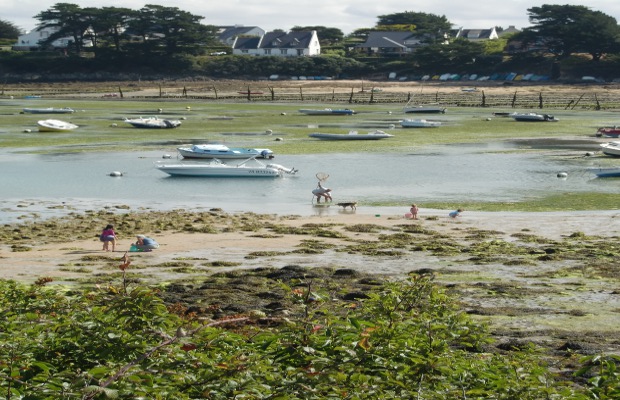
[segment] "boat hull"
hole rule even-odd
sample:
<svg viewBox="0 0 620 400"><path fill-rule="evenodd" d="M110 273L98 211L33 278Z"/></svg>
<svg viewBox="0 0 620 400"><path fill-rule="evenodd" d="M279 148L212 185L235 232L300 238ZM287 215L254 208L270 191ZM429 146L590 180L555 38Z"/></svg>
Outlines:
<svg viewBox="0 0 620 400"><path fill-rule="evenodd" d="M524 114L515 113L510 115L515 121L524 122L554 122L559 121L553 115L543 114L530 113Z"/></svg>
<svg viewBox="0 0 620 400"><path fill-rule="evenodd" d="M614 127L605 127L603 128L599 128L597 131L596 136L602 136L606 137L619 138L620 136L620 128Z"/></svg>
<svg viewBox="0 0 620 400"><path fill-rule="evenodd" d="M353 110L347 109L300 109L299 112L308 115L351 115L355 113Z"/></svg>
<svg viewBox="0 0 620 400"><path fill-rule="evenodd" d="M411 114L419 113L422 114L433 114L444 113L446 112L446 108L437 106L414 106L410 107L405 107L403 110L404 113Z"/></svg>
<svg viewBox="0 0 620 400"><path fill-rule="evenodd" d="M620 157L620 142L610 142L608 143L600 144L601 150L605 155L607 155L615 157Z"/></svg>
<svg viewBox="0 0 620 400"><path fill-rule="evenodd" d="M441 126L441 122L435 121L430 121L422 119L416 119L414 120L410 119L406 119L401 121L401 126L404 128L432 128Z"/></svg>
<svg viewBox="0 0 620 400"><path fill-rule="evenodd" d="M373 132L365 134L359 134L355 132L351 132L347 134L314 133L310 134L309 133L309 137L316 138L322 140L328 140L332 141L343 140L376 140L388 138L393 137L393 135L382 132Z"/></svg>
<svg viewBox="0 0 620 400"><path fill-rule="evenodd" d="M620 168L599 168L597 169L592 169L591 172L593 172L596 176L601 178L614 177L620 177Z"/></svg>
<svg viewBox="0 0 620 400"><path fill-rule="evenodd" d="M173 120L154 118L142 118L138 119L127 119L124 121L136 128L145 129L171 129L179 127L181 125L181 121L177 120Z"/></svg>
<svg viewBox="0 0 620 400"><path fill-rule="evenodd" d="M230 165L223 163L216 159L208 163L184 163L156 162L155 165L157 169L171 176L204 177L243 178L278 178L288 174L293 175L298 171L293 168L287 168L278 164L272 164L264 165L253 157L242 162L236 165ZM253 160L259 165L246 165L246 163Z"/></svg>
<svg viewBox="0 0 620 400"><path fill-rule="evenodd" d="M79 127L74 124L58 120L53 120L44 120L38 121L38 128L39 132L69 132Z"/></svg>
<svg viewBox="0 0 620 400"><path fill-rule="evenodd" d="M180 147L176 149L182 157L193 159L246 159L252 157L264 159L270 159L274 157L273 152L269 149L263 149L229 148L225 146L221 146L197 145L189 147Z"/></svg>
<svg viewBox="0 0 620 400"><path fill-rule="evenodd" d="M24 113L37 114L68 114L73 113L76 111L70 108L24 108L23 111Z"/></svg>

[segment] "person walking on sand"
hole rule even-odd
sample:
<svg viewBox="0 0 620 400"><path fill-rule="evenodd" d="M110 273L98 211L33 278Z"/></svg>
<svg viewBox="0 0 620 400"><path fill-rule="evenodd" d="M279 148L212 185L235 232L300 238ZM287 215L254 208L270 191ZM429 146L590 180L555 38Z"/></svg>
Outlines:
<svg viewBox="0 0 620 400"><path fill-rule="evenodd" d="M459 209L456 210L449 213L449 217L453 219L459 217L464 210L459 208Z"/></svg>
<svg viewBox="0 0 620 400"><path fill-rule="evenodd" d="M416 204L412 204L410 210L411 218L414 219L418 219L418 213L419 209L417 205Z"/></svg>
<svg viewBox="0 0 620 400"><path fill-rule="evenodd" d="M113 225L108 224L103 230L100 236L100 241L103 242L103 246L102 250L109 251L109 244L112 243L112 250L114 253L117 238L117 234L114 230Z"/></svg>

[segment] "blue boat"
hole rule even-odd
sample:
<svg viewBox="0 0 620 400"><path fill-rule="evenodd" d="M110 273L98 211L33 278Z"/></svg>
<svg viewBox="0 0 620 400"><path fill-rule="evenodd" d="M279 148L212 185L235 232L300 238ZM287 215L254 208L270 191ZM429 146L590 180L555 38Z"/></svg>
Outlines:
<svg viewBox="0 0 620 400"><path fill-rule="evenodd" d="M612 167L610 168L594 168L589 171L593 172L596 176L601 178L612 177L620 177L620 167Z"/></svg>

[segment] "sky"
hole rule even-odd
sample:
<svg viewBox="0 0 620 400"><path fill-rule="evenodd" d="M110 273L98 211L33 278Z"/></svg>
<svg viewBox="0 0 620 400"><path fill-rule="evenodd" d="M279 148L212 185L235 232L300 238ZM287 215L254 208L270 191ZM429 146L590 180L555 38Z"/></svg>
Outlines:
<svg viewBox="0 0 620 400"><path fill-rule="evenodd" d="M137 10L148 4L162 5L168 7L173 7L205 18L200 22L207 25L227 26L232 25L257 26L267 31L277 29L288 30L296 26L322 26L341 29L345 35L357 29L373 27L377 21L377 16L411 11L445 16L456 28L473 29L488 29L494 26L506 28L512 25L519 29L532 25L528 19L527 9L545 4L572 5L585 5L583 0L577 1L487 0L467 1L449 0L421 0L413 2L398 0L226 0L222 3L210 0L179 0L175 1L139 0L2 0L0 7L0 20L8 21L25 31L34 29L38 21L33 17L40 12L49 9L59 3L77 4L81 7L124 7ZM620 21L620 0L589 0L587 6L594 11L600 11Z"/></svg>

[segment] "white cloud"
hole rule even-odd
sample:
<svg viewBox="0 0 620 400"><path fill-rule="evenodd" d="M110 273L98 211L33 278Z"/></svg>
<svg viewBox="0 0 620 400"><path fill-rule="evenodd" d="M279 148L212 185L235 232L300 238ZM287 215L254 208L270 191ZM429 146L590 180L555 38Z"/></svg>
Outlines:
<svg viewBox="0 0 620 400"><path fill-rule="evenodd" d="M501 26L505 28L512 24L521 29L530 25L526 9L545 4L566 4L583 5L583 1L541 1L507 0L502 1L480 0L476 2L470 2L438 0L424 0L416 2L415 6L408 6L400 0L371 1L367 0L320 0L291 2L290 0L226 0L221 2L209 1L181 0L172 5L161 3L166 6L173 6L196 15L204 16L202 23L216 25L235 25L258 26L266 30L281 29L287 30L295 26L304 26L315 25L340 28L346 35L356 29L375 26L379 15L411 11L443 15L457 27L474 28L489 28L493 26ZM37 22L34 18L36 14L64 1L40 0L4 0L0 19L11 22L25 30L33 29ZM138 9L147 4L161 4L156 2L129 0L83 0L78 3L82 7L123 7ZM620 20L620 3L616 0L590 0L587 6L593 10L602 12Z"/></svg>

